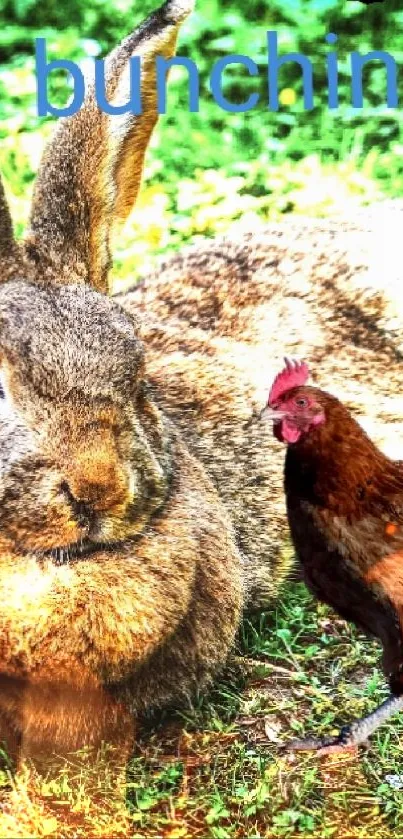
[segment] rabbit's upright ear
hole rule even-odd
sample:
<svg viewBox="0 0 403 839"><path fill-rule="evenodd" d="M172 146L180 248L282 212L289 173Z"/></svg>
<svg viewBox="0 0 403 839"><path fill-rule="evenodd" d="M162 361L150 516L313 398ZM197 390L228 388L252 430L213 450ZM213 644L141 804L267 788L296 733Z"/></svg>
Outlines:
<svg viewBox="0 0 403 839"><path fill-rule="evenodd" d="M101 291L107 291L107 276L110 263L109 241L113 222L127 217L139 190L144 156L157 116L156 56L168 58L174 55L179 26L192 9L193 0L168 0L116 48L105 60L105 90L107 102L112 106L124 105L130 101L131 58L140 57L141 98L142 112L137 115L129 112L109 115L101 111L96 102L94 84L89 88L83 106L72 116L61 120L42 160L35 189L29 230L25 245L27 258L37 265L37 274L53 283L86 282Z"/></svg>
<svg viewBox="0 0 403 839"><path fill-rule="evenodd" d="M13 278L21 274L23 270L22 265L22 255L18 246L14 238L12 223L3 184L0 177L0 282Z"/></svg>

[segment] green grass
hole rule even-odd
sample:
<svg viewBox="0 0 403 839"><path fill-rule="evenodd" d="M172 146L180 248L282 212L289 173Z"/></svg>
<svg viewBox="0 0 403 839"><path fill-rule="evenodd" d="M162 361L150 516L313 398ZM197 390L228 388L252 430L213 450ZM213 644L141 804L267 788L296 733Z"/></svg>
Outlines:
<svg viewBox="0 0 403 839"><path fill-rule="evenodd" d="M111 769L110 750L99 756L97 766L91 753L50 770L47 777L40 777L31 769L17 782L0 823L0 836L73 836L193 837L220 839L227 837L338 837L400 837L403 833L403 792L393 788L386 776L401 774L403 762L403 720L395 719L378 731L367 748L341 756L284 753L280 745L297 734L330 732L343 723L374 708L386 695L387 689L379 669L379 646L361 637L353 628L313 601L302 583L290 583L283 592L275 612L244 621L234 663L208 698L201 699L190 708L149 721L142 728L128 774Z"/></svg>
<svg viewBox="0 0 403 839"><path fill-rule="evenodd" d="M312 601L303 584L288 585L273 616L265 613L243 625L238 647L248 674L244 684L237 689L227 680L208 701L188 715L174 735L164 735L164 724L145 741L145 755L132 765L141 794L135 816L143 835L158 836L173 828L176 819L189 832L177 835L224 837L277 837L301 835L334 836L378 836L399 835L403 825L403 794L392 790L384 776L401 772L403 752L399 739L403 731L403 721L393 721L375 736L369 748L354 756L320 757L313 755L293 755L282 752L281 744L291 737L311 732L324 733L373 708L388 692L378 668L379 646L362 638L355 630Z"/></svg>

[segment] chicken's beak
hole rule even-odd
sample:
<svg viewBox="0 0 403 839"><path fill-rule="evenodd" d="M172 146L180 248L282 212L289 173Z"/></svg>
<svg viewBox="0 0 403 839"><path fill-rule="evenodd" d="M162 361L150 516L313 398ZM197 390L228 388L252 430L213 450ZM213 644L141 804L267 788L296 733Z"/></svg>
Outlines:
<svg viewBox="0 0 403 839"><path fill-rule="evenodd" d="M259 420L263 419L265 420L275 422L273 423L280 422L286 416L285 412L277 409L273 409L268 405L264 406L259 415Z"/></svg>

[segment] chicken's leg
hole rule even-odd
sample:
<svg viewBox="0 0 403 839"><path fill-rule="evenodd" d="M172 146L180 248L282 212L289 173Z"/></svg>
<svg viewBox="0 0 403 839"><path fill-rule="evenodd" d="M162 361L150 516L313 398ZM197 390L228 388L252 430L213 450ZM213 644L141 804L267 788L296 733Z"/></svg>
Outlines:
<svg viewBox="0 0 403 839"><path fill-rule="evenodd" d="M365 742L372 733L384 722L397 712L403 710L403 695L398 696L391 696L374 711L365 717L342 727L337 735L318 738L310 737L292 740L283 747L289 751L308 750L314 750L324 754L353 748Z"/></svg>

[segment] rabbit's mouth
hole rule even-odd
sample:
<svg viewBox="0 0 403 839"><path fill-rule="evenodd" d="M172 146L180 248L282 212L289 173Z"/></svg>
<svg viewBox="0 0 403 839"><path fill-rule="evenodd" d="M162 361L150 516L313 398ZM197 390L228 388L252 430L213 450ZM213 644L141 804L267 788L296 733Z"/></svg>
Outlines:
<svg viewBox="0 0 403 839"><path fill-rule="evenodd" d="M54 564L58 566L64 565L74 561L80 560L97 553L110 551L114 551L122 544L118 542L95 542L89 539L85 539L60 547L56 547L45 551L42 555L53 560Z"/></svg>

